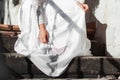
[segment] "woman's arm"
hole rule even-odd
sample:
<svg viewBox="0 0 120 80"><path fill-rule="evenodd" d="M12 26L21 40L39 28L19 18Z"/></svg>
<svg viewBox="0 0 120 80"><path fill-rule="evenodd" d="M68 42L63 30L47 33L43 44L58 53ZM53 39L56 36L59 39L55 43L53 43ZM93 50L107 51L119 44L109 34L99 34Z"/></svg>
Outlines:
<svg viewBox="0 0 120 80"><path fill-rule="evenodd" d="M45 23L46 25L45 17L44 8L42 7L38 7L40 8L38 12L38 16L39 16L38 20L39 24L39 37L38 37L41 43L47 44L48 43L48 39L49 35L47 30L46 29Z"/></svg>
<svg viewBox="0 0 120 80"><path fill-rule="evenodd" d="M48 40L49 36L48 31L47 32L46 25L45 12L45 6L46 0L36 0L39 2L37 3L39 7L38 8L37 13L39 25L39 36L38 37L41 43L47 44L49 39Z"/></svg>
<svg viewBox="0 0 120 80"><path fill-rule="evenodd" d="M39 34L39 38L40 42L45 44L49 42L48 41L49 36L48 31L47 31L44 23L39 25L39 31L40 29Z"/></svg>

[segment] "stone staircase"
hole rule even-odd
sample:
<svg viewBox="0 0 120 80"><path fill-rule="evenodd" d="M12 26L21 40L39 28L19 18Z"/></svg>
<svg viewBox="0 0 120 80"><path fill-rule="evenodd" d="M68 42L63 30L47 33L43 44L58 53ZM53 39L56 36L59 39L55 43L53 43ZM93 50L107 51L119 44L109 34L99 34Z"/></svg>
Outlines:
<svg viewBox="0 0 120 80"><path fill-rule="evenodd" d="M67 69L60 77L56 77L56 80L57 79L72 78L76 79L89 78L99 78L103 76L110 75L115 75L113 76L118 77L120 74L120 60L119 58L105 57L77 57L75 58L74 58L70 64ZM5 76L11 79L16 79L33 78L50 78L55 79L55 78L49 77L44 74L38 69L36 68L34 64L32 64L32 62L28 60L25 56L16 54L17 53L6 54L8 53L3 53L1 54L0 55L0 64L1 62L0 71L0 77L4 77ZM2 73L2 76L1 75Z"/></svg>
<svg viewBox="0 0 120 80"><path fill-rule="evenodd" d="M9 78L11 80L19 80L17 79L26 80L33 80L31 79L38 80L34 78L42 79L43 78L45 80L46 78L55 79L63 79L65 78L69 80L88 78L100 78L107 75L113 75L114 77L114 79L113 80L119 76L120 72L120 59L118 58L106 57L100 54L105 54L105 47L101 49L103 53L96 52L98 51L96 50L100 48L98 47L97 49L97 42L98 41L94 40L94 36L96 29L96 23L94 22L90 22L92 23L87 23L87 33L88 37L91 41L92 45L91 49L92 53L95 56L91 57L87 56L88 57L78 57L74 58L70 64L65 72L60 76L55 78L47 76L41 72L41 71L37 69L35 65L26 57L25 56L16 54L13 49L13 46L17 38L17 36L20 32L18 26L14 25L6 25L0 24L0 66L0 80L3 80L4 77L4 80ZM94 80L92 79L85 79L88 80Z"/></svg>

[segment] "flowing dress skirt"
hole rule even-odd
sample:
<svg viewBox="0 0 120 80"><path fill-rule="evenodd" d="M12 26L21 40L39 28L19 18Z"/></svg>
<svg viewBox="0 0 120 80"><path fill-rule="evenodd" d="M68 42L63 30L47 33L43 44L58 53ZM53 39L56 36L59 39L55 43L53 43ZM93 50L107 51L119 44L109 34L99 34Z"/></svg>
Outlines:
<svg viewBox="0 0 120 80"><path fill-rule="evenodd" d="M61 2L61 0L47 0L44 6L45 7L38 7L34 1L38 1L36 0L24 0L22 3L19 14L19 24L21 32L21 34L19 35L14 47L17 53L22 54L28 57L42 72L49 76L51 76L55 77L61 75L67 67L73 58L77 56L87 56L91 55L90 51L89 50L91 46L90 42L87 38L86 31L85 16L85 12L78 6L74 0L64 0L64 2ZM48 44L44 44L39 41L38 37L39 33L39 29L38 24L43 20L49 33L49 40ZM44 10L44 14L40 13L38 16L38 11L40 10ZM41 6L39 2L37 2L39 6ZM42 15L42 19L41 17Z"/></svg>

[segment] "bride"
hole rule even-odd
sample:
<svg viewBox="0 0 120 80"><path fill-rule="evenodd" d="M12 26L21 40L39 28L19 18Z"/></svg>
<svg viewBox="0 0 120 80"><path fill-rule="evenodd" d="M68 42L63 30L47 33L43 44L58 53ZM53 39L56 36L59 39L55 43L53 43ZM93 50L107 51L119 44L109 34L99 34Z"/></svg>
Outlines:
<svg viewBox="0 0 120 80"><path fill-rule="evenodd" d="M72 59L77 56L90 56L91 54L89 50L91 46L90 42L87 38L86 32L85 11L89 10L88 9L88 5L87 4L83 4L84 1L82 0L64 0L64 2L63 2L60 0L23 0L20 8L19 15L19 24L21 32L21 34L19 35L14 47L16 52L20 54L22 54L28 57L42 72L49 76L56 77L62 74L63 72L67 67Z"/></svg>

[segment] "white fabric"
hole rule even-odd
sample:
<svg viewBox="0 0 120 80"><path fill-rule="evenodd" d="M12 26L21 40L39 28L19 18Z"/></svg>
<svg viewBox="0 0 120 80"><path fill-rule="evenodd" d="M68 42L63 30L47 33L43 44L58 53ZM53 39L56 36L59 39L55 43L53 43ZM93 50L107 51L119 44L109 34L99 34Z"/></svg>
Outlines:
<svg viewBox="0 0 120 80"><path fill-rule="evenodd" d="M20 9L19 16L20 22L19 24L21 32L17 41L16 40L15 48L16 52L24 55L28 57L42 72L49 76L51 76L55 77L60 75L66 68L72 59L77 56L86 56L91 55L89 50L91 46L90 43L90 42L87 38L86 33L85 16L85 12L76 4L75 0L69 0L64 0L64 3L59 0L24 0ZM41 44L38 38L39 31L38 24L39 24L43 23L46 25L46 29L48 30L49 34L49 43L47 44Z"/></svg>
<svg viewBox="0 0 120 80"><path fill-rule="evenodd" d="M115 57L120 58L120 13L119 9L120 11L120 5L119 7L120 1L120 0L100 0L99 2L99 6L96 8L95 15L98 20L102 23L107 24L106 35L106 42L107 50L111 56Z"/></svg>
<svg viewBox="0 0 120 80"><path fill-rule="evenodd" d="M84 3L86 1L84 0L75 0L81 3Z"/></svg>
<svg viewBox="0 0 120 80"><path fill-rule="evenodd" d="M14 7L13 0L5 0L5 9L4 20L4 24L15 25L19 24L18 23L18 19L17 21L18 15L17 16L18 12L20 6L21 0L19 0L19 4L15 6Z"/></svg>

